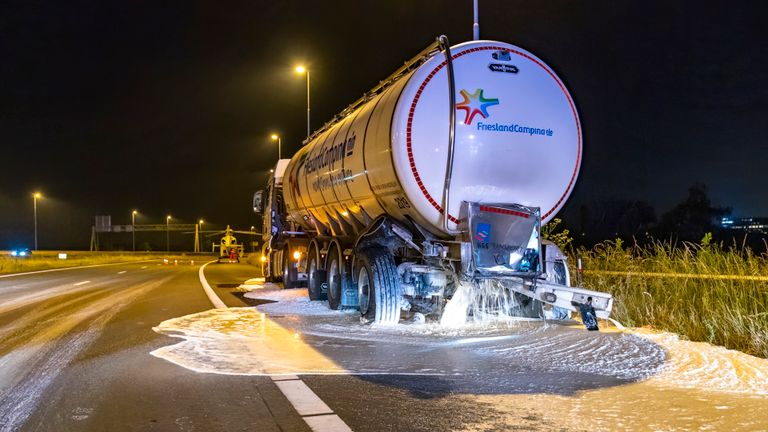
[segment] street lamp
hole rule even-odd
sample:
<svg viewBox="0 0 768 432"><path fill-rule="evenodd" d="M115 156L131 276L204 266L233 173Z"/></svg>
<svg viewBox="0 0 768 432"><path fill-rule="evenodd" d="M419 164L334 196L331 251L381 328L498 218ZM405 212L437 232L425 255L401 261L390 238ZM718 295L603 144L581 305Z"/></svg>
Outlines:
<svg viewBox="0 0 768 432"><path fill-rule="evenodd" d="M166 225L167 243L167 252L171 251L170 250L169 245L169 224L172 217L169 214L166 218Z"/></svg>
<svg viewBox="0 0 768 432"><path fill-rule="evenodd" d="M39 192L35 192L33 195L34 222L34 244L35 248L33 249L37 250L38 248L38 243L37 220L37 200L41 198L42 198L42 194Z"/></svg>
<svg viewBox="0 0 768 432"><path fill-rule="evenodd" d="M137 210L133 210L131 214L132 228L132 249L134 253L136 251L135 246L135 218L138 213L138 211Z"/></svg>
<svg viewBox="0 0 768 432"><path fill-rule="evenodd" d="M282 159L281 158L281 137L276 134L272 134L271 137L272 141L277 140L278 144L278 160Z"/></svg>
<svg viewBox="0 0 768 432"><path fill-rule="evenodd" d="M199 219L198 224L198 228L196 233L195 244L195 248L196 248L195 252L201 252L200 247L200 238L202 234L202 232L204 221L203 219Z"/></svg>
<svg viewBox="0 0 768 432"><path fill-rule="evenodd" d="M307 81L307 139L310 135L310 73L309 69L302 65L300 65L295 68L295 70L298 74L302 74L306 73Z"/></svg>

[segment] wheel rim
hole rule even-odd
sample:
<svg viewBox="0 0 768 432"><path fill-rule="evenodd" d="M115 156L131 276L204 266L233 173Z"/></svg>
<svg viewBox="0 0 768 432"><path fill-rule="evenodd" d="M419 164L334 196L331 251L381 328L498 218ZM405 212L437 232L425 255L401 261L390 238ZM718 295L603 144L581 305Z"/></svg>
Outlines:
<svg viewBox="0 0 768 432"><path fill-rule="evenodd" d="M367 269L364 267L360 269L358 279L358 283L359 305L360 311L362 315L366 315L370 306L370 298L371 292L370 277Z"/></svg>

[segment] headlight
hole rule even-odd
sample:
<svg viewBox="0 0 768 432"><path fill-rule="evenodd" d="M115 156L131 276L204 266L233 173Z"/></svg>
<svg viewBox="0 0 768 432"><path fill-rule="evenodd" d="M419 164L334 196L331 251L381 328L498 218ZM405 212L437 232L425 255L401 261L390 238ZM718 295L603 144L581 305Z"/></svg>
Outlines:
<svg viewBox="0 0 768 432"><path fill-rule="evenodd" d="M26 254L26 251L22 251L18 254L21 256L26 256L27 252Z"/></svg>
<svg viewBox="0 0 768 432"><path fill-rule="evenodd" d="M15 257L16 256L18 256L18 251L14 251L16 250L12 251L11 250L11 255Z"/></svg>

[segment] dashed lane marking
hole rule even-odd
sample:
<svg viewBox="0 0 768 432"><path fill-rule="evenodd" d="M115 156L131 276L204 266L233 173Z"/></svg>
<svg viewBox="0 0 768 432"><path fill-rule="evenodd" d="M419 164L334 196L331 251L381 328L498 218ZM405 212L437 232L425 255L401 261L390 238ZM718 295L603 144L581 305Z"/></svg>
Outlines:
<svg viewBox="0 0 768 432"><path fill-rule="evenodd" d="M296 375L279 375L272 377L273 382L288 400L311 429L315 432L352 432L351 428L337 415ZM204 272L205 267L215 261L210 261L200 267L199 272L200 283L213 306L218 309L227 307L213 290L205 277Z"/></svg>
<svg viewBox="0 0 768 432"><path fill-rule="evenodd" d="M86 281L82 281L74 284L74 286L79 286L90 283L92 281L87 280Z"/></svg>
<svg viewBox="0 0 768 432"><path fill-rule="evenodd" d="M296 379L297 380L277 381L273 381L275 383L301 416L309 416L321 414L332 414L333 412L302 380Z"/></svg>
<svg viewBox="0 0 768 432"><path fill-rule="evenodd" d="M312 430L316 432L352 432L351 428L343 422L343 421L337 414L330 414L326 415L310 416L304 418L305 422L309 425Z"/></svg>
<svg viewBox="0 0 768 432"><path fill-rule="evenodd" d="M127 271L124 270L117 273L118 274L123 274L127 272Z"/></svg>
<svg viewBox="0 0 768 432"><path fill-rule="evenodd" d="M275 376L272 376L272 380L275 381L295 380L297 380L300 378L296 375L279 375Z"/></svg>

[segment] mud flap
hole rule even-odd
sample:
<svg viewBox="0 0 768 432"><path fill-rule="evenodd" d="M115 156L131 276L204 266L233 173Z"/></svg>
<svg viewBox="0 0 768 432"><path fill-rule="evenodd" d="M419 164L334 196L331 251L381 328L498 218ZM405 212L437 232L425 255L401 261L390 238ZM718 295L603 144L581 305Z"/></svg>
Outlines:
<svg viewBox="0 0 768 432"><path fill-rule="evenodd" d="M341 308L357 308L359 305L358 293L357 286L352 281L351 275L348 273L344 273L342 278L341 297Z"/></svg>

